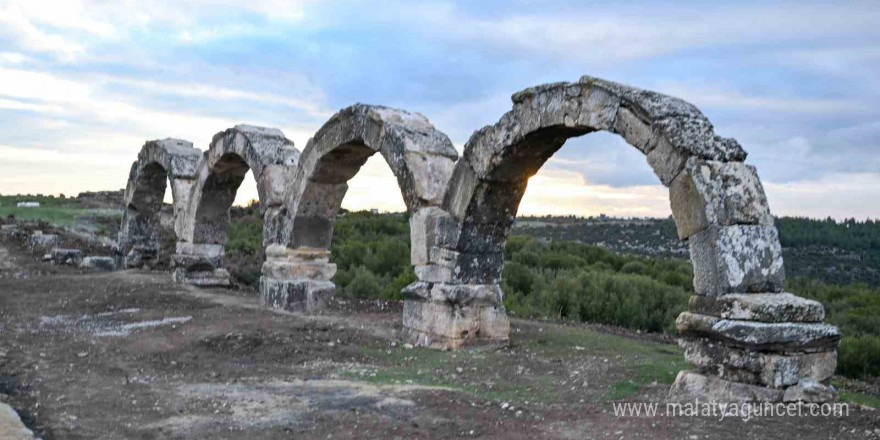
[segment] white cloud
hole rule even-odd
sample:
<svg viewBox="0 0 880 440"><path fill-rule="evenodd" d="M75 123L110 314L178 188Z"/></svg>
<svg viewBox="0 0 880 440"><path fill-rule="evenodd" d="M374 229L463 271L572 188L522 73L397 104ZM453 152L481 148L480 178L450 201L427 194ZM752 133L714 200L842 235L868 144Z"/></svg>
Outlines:
<svg viewBox="0 0 880 440"><path fill-rule="evenodd" d="M869 217L877 219L880 214L876 201L880 200L880 173L856 173L850 174L834 173L823 176L817 180L792 182L781 184L767 182L763 183L773 214L780 216L803 216L821 218L829 216L838 219L849 218L864 219Z"/></svg>
<svg viewBox="0 0 880 440"><path fill-rule="evenodd" d="M841 99L816 98L793 96L764 96L748 95L736 90L732 90L714 86L696 86L672 82L663 82L659 87L664 93L684 99L702 108L727 108L760 110L776 112L826 114L830 112L841 113L863 113L873 110L865 104L857 101Z"/></svg>
<svg viewBox="0 0 880 440"><path fill-rule="evenodd" d="M630 186L623 188L617 188L606 185L592 185L587 183L580 172L548 169L543 168L529 180L528 187L519 207L518 215L544 215L542 214L593 216L603 214L617 216L639 216L664 217L670 214L668 190L661 185Z"/></svg>

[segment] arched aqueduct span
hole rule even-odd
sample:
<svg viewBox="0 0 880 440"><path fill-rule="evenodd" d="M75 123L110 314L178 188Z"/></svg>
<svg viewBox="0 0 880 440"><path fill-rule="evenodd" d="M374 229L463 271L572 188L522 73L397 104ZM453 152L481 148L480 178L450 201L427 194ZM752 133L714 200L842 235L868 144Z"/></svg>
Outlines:
<svg viewBox="0 0 880 440"><path fill-rule="evenodd" d="M158 215L168 180L174 198L176 252L173 256L175 280L202 286L229 285L229 274L223 268L224 246L228 239L229 209L248 169L254 173L263 211L266 254L260 286L266 307L309 313L319 309L335 289L331 279L336 271L329 251L336 216L350 180L372 154L380 153L395 174L410 217L411 257L418 281L405 288L404 326L413 342L437 348L506 343L510 329L500 284L503 263L502 252L528 180L567 139L602 130L618 134L644 154L659 180L669 189L671 207L680 238L688 242L695 275L695 295L677 321L686 358L697 371L680 373L673 388L674 394L730 400L828 400L836 397L827 382L835 368L839 329L824 322L823 305L784 292L784 271L777 231L755 168L744 163L747 154L736 140L715 135L711 124L694 105L672 97L586 76L576 82L541 85L513 94L513 108L496 123L473 133L460 158L448 138L420 114L358 103L335 114L300 151L279 130L240 125L217 134L204 154L185 141L169 139L147 142L133 165L125 195L126 207L118 243L127 267L149 265L158 254Z"/></svg>

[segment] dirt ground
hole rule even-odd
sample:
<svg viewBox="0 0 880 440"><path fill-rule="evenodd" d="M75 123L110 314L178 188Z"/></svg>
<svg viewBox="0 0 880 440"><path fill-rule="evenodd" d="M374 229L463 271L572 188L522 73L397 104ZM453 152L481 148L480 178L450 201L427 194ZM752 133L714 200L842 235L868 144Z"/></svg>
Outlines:
<svg viewBox="0 0 880 440"><path fill-rule="evenodd" d="M43 439L235 439L328 438L401 439L502 438L506 439L659 438L701 439L716 438L880 438L880 416L872 409L850 405L848 417L780 417L751 419L704 417L616 417L613 402L664 402L668 385L684 364L679 348L660 337L535 321L514 320L509 348L445 352L414 348L401 342L400 303L379 301L336 301L324 315L307 317L262 310L254 292L198 289L172 284L168 273L133 271L106 273L48 265L15 241L0 236L0 397L18 410L25 422Z"/></svg>

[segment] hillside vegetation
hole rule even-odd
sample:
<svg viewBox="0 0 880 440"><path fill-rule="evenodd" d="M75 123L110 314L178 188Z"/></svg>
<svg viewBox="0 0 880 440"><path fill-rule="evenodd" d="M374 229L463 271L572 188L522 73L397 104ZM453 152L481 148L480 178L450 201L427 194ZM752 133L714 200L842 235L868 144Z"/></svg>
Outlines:
<svg viewBox="0 0 880 440"><path fill-rule="evenodd" d="M512 315L607 324L653 332L673 332L675 316L686 308L688 298L693 293L691 264L683 258L642 256L622 254L588 244L548 240L542 237L520 235L510 237L505 252L506 265L503 274L504 303ZM337 218L331 258L339 266L335 281L338 294L344 297L400 299L400 289L416 279L409 262L409 234L407 217L402 214L374 214L358 211ZM840 326L845 336L840 347L839 373L859 378L880 376L880 290L862 283L835 285L818 280L795 276L788 279L788 290L805 297L817 299L825 304L828 322Z"/></svg>

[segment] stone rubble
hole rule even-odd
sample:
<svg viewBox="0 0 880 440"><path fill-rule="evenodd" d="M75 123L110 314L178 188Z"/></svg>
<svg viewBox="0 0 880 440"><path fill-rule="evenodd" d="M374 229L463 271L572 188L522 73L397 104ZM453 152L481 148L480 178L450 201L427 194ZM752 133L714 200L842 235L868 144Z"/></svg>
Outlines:
<svg viewBox="0 0 880 440"><path fill-rule="evenodd" d="M112 271L117 269L116 261L113 257L95 256L86 256L80 263L80 267L90 269L100 270L107 271Z"/></svg>

